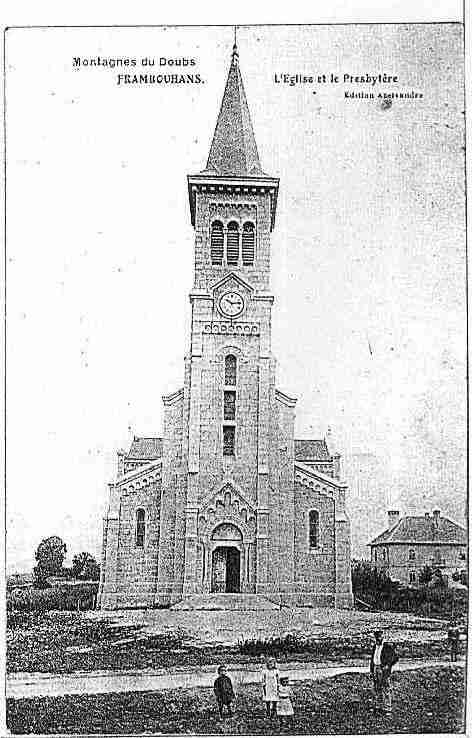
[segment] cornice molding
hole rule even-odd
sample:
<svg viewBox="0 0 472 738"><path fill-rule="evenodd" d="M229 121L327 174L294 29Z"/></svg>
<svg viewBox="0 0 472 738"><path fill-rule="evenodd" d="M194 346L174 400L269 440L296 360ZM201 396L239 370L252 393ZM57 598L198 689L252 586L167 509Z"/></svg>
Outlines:
<svg viewBox="0 0 472 738"><path fill-rule="evenodd" d="M295 481L298 481L306 486L312 487L315 482L326 487L329 487L345 491L348 485L318 471L300 462L295 462L294 466L295 468Z"/></svg>
<svg viewBox="0 0 472 738"><path fill-rule="evenodd" d="M166 395L162 395L162 399L164 406L170 406L174 404L181 399L183 399L184 391L183 387L173 393Z"/></svg>
<svg viewBox="0 0 472 738"><path fill-rule="evenodd" d="M290 396L278 389L276 389L275 392L276 399L286 406L294 408L296 404L299 399Z"/></svg>

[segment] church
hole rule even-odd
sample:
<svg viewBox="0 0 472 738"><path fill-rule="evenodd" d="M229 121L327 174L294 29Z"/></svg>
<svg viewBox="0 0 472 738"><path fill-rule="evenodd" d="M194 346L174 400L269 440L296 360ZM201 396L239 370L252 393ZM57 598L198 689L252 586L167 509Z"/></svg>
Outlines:
<svg viewBox="0 0 472 738"><path fill-rule="evenodd" d="M128 451L118 451L115 481L109 485L109 504L103 523L102 561L98 605L104 609L128 607L197 607L213 599L243 608L245 600L255 609L269 602L279 606L351 606L350 525L346 510L347 486L340 479L340 460L324 439L302 440L294 438L296 399L276 387L276 361L271 351L271 315L275 297L271 292L271 234L275 226L279 181L262 170L239 65L239 54L235 43L217 123L204 171L187 177L190 217L195 232L194 281L190 294L191 324L183 387L163 397L164 417L161 437L149 438L135 437Z"/></svg>

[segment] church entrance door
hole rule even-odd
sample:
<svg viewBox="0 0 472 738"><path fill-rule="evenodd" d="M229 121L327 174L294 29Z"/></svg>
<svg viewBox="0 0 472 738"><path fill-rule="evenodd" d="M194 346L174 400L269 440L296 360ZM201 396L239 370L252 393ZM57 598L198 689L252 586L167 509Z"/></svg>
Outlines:
<svg viewBox="0 0 472 738"><path fill-rule="evenodd" d="M212 561L212 582L211 591L214 593L240 593L240 552L237 547L227 546L220 546L213 550Z"/></svg>

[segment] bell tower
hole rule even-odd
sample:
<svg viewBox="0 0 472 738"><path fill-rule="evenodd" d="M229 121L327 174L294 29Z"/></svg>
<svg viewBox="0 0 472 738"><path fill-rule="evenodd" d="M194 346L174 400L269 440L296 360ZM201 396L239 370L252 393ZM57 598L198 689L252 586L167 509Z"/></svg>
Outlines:
<svg viewBox="0 0 472 738"><path fill-rule="evenodd" d="M242 560L241 591L256 591L256 565L258 582L263 581L261 574L265 557L257 540L267 523L270 428L271 407L274 401L274 361L271 354L271 311L274 297L270 292L270 235L274 226L279 180L264 173L261 166L239 64L236 42L233 47L229 72L206 166L202 173L187 177L191 222L195 230L195 259L194 282L190 297L192 311L190 348L187 365L184 406L188 407L188 436L182 460L187 463L187 478L184 595L212 588L202 569L211 570L211 560L198 567L198 561L204 554L197 548L208 516L208 501L217 490L226 486L248 503L244 509L253 523L252 558L248 550ZM238 529L237 515L231 522Z"/></svg>

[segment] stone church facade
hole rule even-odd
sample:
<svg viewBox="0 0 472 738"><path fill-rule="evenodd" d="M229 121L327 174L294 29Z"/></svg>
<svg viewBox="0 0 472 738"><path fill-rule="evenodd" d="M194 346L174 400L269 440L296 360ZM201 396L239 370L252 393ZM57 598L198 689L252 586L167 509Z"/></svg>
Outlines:
<svg viewBox="0 0 472 738"><path fill-rule="evenodd" d="M286 606L350 606L352 602L350 567L350 526L346 511L346 486L340 479L340 457L331 453L325 440L298 440L294 438L295 400L276 387L276 363L271 351L271 315L274 297L270 290L270 238L275 222L279 181L262 171L239 67L238 52L234 47L225 91L205 171L187 178L191 220L195 233L195 261L194 284L190 296L192 316L189 352L185 360L184 387L163 398L164 424L161 438L134 438L129 452L119 451L116 479L109 487L109 504L103 527L102 570L98 602L102 608L165 606L214 593L255 594Z"/></svg>

